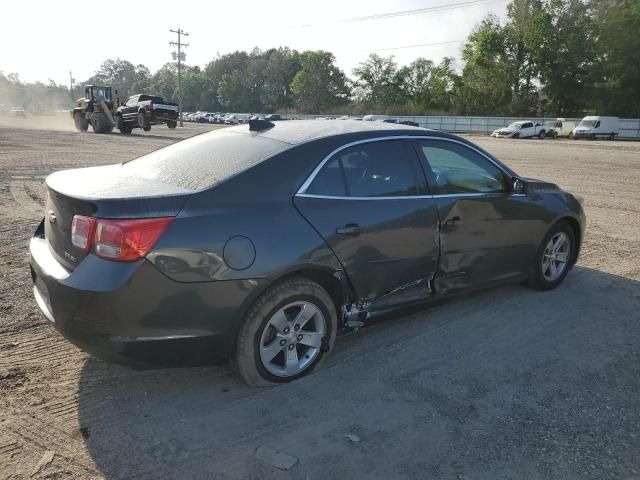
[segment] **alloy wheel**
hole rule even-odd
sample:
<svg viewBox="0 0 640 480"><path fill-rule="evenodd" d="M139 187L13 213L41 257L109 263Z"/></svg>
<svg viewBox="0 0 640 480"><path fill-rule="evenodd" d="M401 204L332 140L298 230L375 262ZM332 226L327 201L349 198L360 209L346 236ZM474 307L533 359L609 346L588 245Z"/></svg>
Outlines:
<svg viewBox="0 0 640 480"><path fill-rule="evenodd" d="M561 276L567 267L570 257L570 243L568 235L563 232L559 232L551 237L545 248L542 259L542 271L544 278L547 282L554 282Z"/></svg>
<svg viewBox="0 0 640 480"><path fill-rule="evenodd" d="M269 320L265 326L260 339L259 350L260 357L263 367L271 374L278 377L290 377L298 374L314 363L321 351L322 341L325 335L326 329L325 319L320 309L312 303L305 301L297 301L280 308Z"/></svg>

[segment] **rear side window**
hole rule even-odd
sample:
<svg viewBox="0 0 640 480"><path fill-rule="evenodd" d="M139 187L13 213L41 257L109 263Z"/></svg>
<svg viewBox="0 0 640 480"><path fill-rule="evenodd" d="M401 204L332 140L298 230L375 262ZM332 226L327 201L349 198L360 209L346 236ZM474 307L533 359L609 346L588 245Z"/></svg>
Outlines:
<svg viewBox="0 0 640 480"><path fill-rule="evenodd" d="M467 147L456 143L436 140L420 142L420 146L432 171L435 190L437 194L493 193L507 193L507 184L505 176L499 168L482 155Z"/></svg>
<svg viewBox="0 0 640 480"><path fill-rule="evenodd" d="M403 196L418 195L418 190L414 168L414 161L410 152L401 141L379 141L357 145L338 152L334 157L327 162L306 191L310 194L333 196L368 197Z"/></svg>
<svg viewBox="0 0 640 480"><path fill-rule="evenodd" d="M213 186L289 148L289 144L260 136L234 132L214 131L185 140L166 147L124 164L122 168L130 174L193 191L202 190Z"/></svg>

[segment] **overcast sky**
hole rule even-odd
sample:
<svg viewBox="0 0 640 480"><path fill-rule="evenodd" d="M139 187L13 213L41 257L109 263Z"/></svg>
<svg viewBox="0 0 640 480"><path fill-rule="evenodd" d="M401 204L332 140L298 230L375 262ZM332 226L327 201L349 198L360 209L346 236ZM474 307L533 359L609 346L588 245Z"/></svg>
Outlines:
<svg viewBox="0 0 640 480"><path fill-rule="evenodd" d="M394 49L400 47L431 43L454 42L464 40L473 27L490 12L504 18L507 0L277 0L171 1L159 0L146 2L114 0L103 2L71 0L7 0L1 8L3 20L0 30L0 70L6 73L17 72L24 81L51 80L68 85L70 69L78 82L88 78L104 59L117 57L148 66L152 72L171 59L172 48L168 43L176 38L167 30L179 27L188 32L187 64L203 66L217 55L239 50L287 46L298 50L319 49L329 50L335 54L338 64L347 74L373 51L385 56L394 55L401 66L421 55L439 62L445 55L460 58L462 43ZM347 22L342 19L433 7L458 5L472 1L476 4L420 14Z"/></svg>

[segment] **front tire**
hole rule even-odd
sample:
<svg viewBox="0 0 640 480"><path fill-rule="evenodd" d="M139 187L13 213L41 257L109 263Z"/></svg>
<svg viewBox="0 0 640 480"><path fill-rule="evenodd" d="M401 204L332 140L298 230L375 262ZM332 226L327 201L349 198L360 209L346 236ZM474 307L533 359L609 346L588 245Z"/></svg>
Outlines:
<svg viewBox="0 0 640 480"><path fill-rule="evenodd" d="M175 129L177 125L177 122L175 121L167 121L167 125L169 129Z"/></svg>
<svg viewBox="0 0 640 480"><path fill-rule="evenodd" d="M277 284L267 290L251 307L239 330L234 361L236 369L241 377L248 385L257 387L270 386L295 380L311 372L322 360L327 352L331 350L335 342L337 327L337 310L329 294L317 283L302 277L295 277Z"/></svg>
<svg viewBox="0 0 640 480"><path fill-rule="evenodd" d="M74 121L77 131L82 132L87 132L89 124L89 123L84 114L78 113L77 112L74 116Z"/></svg>
<svg viewBox="0 0 640 480"><path fill-rule="evenodd" d="M545 236L540 245L534 259L534 264L529 279L529 284L532 288L543 291L554 289L563 281L574 262L576 251L576 244L575 233L569 224L565 221L560 221L554 225Z"/></svg>
<svg viewBox="0 0 640 480"><path fill-rule="evenodd" d="M546 133L543 129L540 133L539 131L538 137L540 140L544 140L544 139L546 135Z"/></svg>

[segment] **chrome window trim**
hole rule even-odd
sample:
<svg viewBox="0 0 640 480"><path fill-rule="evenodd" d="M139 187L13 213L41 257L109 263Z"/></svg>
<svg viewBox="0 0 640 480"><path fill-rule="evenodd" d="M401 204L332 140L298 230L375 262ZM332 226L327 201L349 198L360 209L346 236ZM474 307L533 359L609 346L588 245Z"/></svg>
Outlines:
<svg viewBox="0 0 640 480"><path fill-rule="evenodd" d="M444 198L465 197L469 198L486 197L526 197L526 194L493 193L491 192L483 193L480 192L476 193L441 194L429 195L401 196L362 197L336 196L315 194L299 193L294 196L304 198L326 199L337 200L369 201L382 200L396 200L419 199L431 199Z"/></svg>
<svg viewBox="0 0 640 480"><path fill-rule="evenodd" d="M523 194L493 193L474 193L452 194L430 195L396 196L374 197L323 196L325 195L307 194L306 191L322 168L333 156L343 150L353 146L368 143L391 140L436 140L449 142L458 144L468 148L476 152L489 161L501 171L505 175L510 176L503 168L491 158L476 148L466 143L454 139L436 136L420 135L397 135L391 136L377 137L350 142L335 149L326 156L323 159L315 168L296 193L295 196L302 196L310 198L353 199L355 200L372 199L376 200L391 199L429 198L442 197L473 196L501 195L510 196L526 196Z"/></svg>

